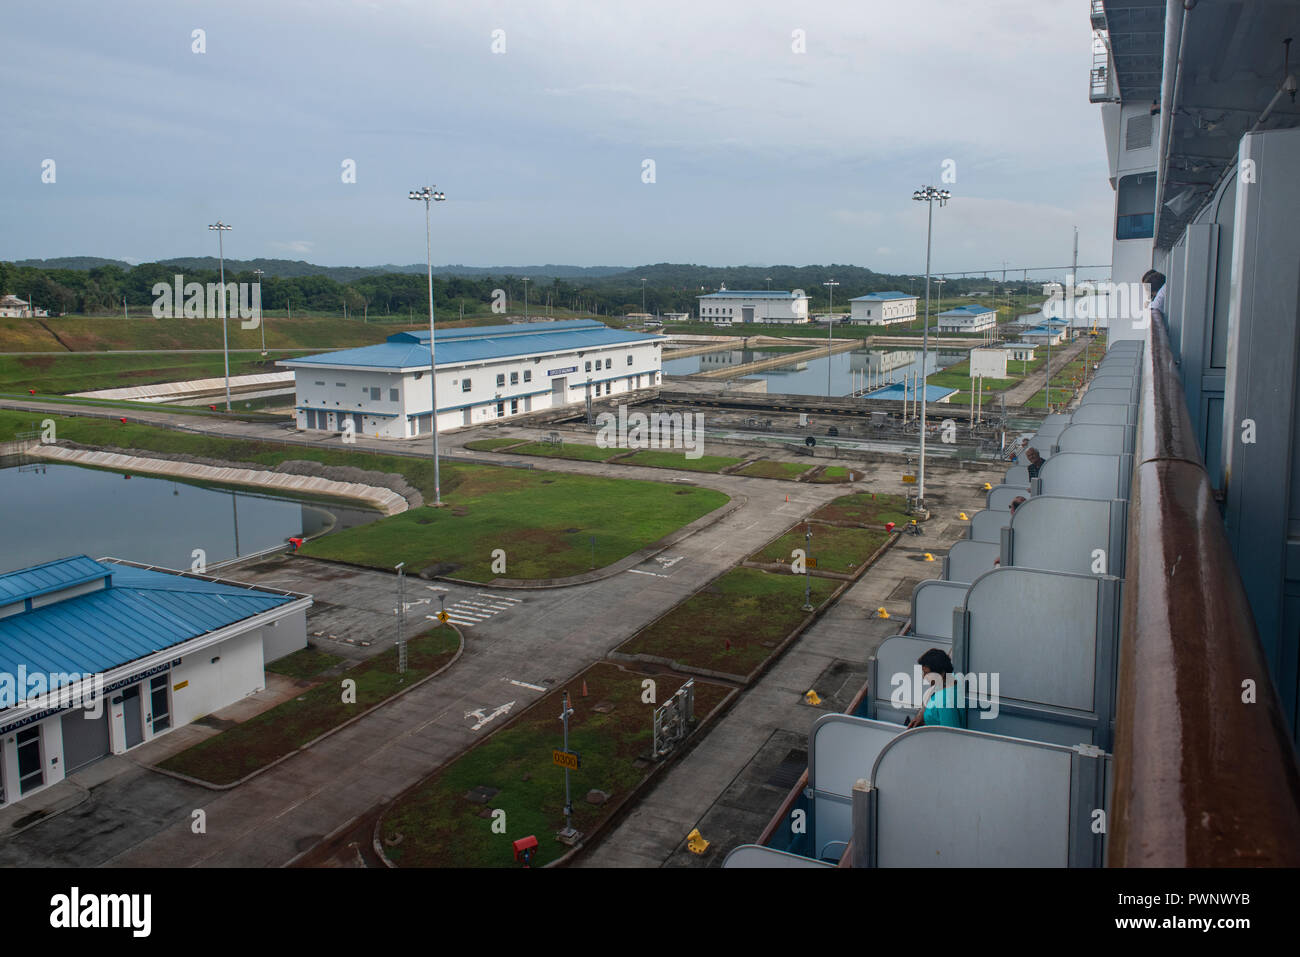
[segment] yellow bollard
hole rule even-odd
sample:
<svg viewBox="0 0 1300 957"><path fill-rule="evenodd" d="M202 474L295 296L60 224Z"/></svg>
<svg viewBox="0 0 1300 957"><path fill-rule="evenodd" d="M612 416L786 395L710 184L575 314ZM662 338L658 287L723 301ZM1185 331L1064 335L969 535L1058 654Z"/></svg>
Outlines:
<svg viewBox="0 0 1300 957"><path fill-rule="evenodd" d="M884 606L881 606L877 609L876 616L881 619L889 619L890 616L887 610Z"/></svg>
<svg viewBox="0 0 1300 957"><path fill-rule="evenodd" d="M821 700L815 690L810 690L804 694L807 704L815 706L821 704Z"/></svg>
<svg viewBox="0 0 1300 957"><path fill-rule="evenodd" d="M697 827L689 833L687 839L687 843L688 849L693 853L702 855L709 846L709 842L703 838Z"/></svg>
<svg viewBox="0 0 1300 957"><path fill-rule="evenodd" d="M934 556L930 553L926 552L928 553L924 553L924 561L931 562L935 561Z"/></svg>
<svg viewBox="0 0 1300 957"><path fill-rule="evenodd" d="M959 513L959 519L963 521L970 521L967 515L964 511Z"/></svg>

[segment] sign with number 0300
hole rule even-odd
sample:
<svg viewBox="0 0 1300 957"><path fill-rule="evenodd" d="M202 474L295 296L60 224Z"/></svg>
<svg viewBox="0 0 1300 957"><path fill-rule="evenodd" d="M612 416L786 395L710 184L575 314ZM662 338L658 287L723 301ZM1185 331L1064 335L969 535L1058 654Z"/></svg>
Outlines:
<svg viewBox="0 0 1300 957"><path fill-rule="evenodd" d="M567 768L571 770L578 770L580 766L580 756L575 752L568 752L557 749L553 751L553 763L558 766Z"/></svg>

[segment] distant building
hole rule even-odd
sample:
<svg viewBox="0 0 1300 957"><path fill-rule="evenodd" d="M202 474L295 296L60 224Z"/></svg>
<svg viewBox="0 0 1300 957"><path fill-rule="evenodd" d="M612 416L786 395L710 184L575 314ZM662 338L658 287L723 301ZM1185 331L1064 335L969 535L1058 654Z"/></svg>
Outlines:
<svg viewBox="0 0 1300 957"><path fill-rule="evenodd" d="M1031 343L1021 342L1005 343L1003 347L1007 352L1007 356L1008 360L1026 361L1031 361L1035 358L1036 345Z"/></svg>
<svg viewBox="0 0 1300 957"><path fill-rule="evenodd" d="M43 317L48 316L48 311L40 308L33 309L30 303L14 295L6 295L0 298L0 317Z"/></svg>
<svg viewBox="0 0 1300 957"><path fill-rule="evenodd" d="M691 320L691 313L675 313L665 313L661 316L663 320L672 322L676 321L683 322Z"/></svg>
<svg viewBox="0 0 1300 957"><path fill-rule="evenodd" d="M917 303L918 297L897 291L887 291L872 293L851 299L850 322L857 323L884 325L911 322L917 318Z"/></svg>
<svg viewBox="0 0 1300 957"><path fill-rule="evenodd" d="M717 292L698 296L700 320L718 325L754 323L778 324L789 323L805 323L809 321L808 296L800 291L752 290L728 290L724 287Z"/></svg>
<svg viewBox="0 0 1300 957"><path fill-rule="evenodd" d="M0 575L0 807L22 800L109 754L118 754L227 706L265 687L264 665L306 646L306 612L313 600L308 596L193 574L167 571L114 561L94 561L83 554Z"/></svg>
<svg viewBox="0 0 1300 957"><path fill-rule="evenodd" d="M594 399L660 385L662 336L609 328L595 320L567 320L513 325L444 329L436 333L438 425L440 431L584 402L589 393ZM423 392L429 385L428 330L394 333L382 344L286 360L276 364L295 371L297 428L401 439L432 432L432 397Z"/></svg>
<svg viewBox="0 0 1300 957"><path fill-rule="evenodd" d="M1020 332L1021 341L1036 345L1043 345L1048 344L1055 345L1061 342L1064 334L1064 328L1051 328L1044 326L1039 326Z"/></svg>
<svg viewBox="0 0 1300 957"><path fill-rule="evenodd" d="M977 305L965 305L948 310L938 315L938 332L977 333L997 328L997 313L993 308Z"/></svg>

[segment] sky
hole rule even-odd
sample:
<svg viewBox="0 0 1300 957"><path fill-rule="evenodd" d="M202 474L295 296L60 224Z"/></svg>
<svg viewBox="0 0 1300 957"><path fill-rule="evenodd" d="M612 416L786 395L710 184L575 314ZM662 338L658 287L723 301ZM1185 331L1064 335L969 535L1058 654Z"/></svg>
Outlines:
<svg viewBox="0 0 1300 957"><path fill-rule="evenodd" d="M1081 263L1109 263L1112 207L1099 108L1089 103L1090 32L1087 0L893 0L774 2L770 0L530 0L520 3L425 0L167 0L163 2L43 2L6 5L0 16L6 147L0 154L0 260L95 255L134 262L218 253L214 221L230 223L223 249L232 259L285 258L337 266L424 261L424 210L407 193L428 183L448 196L432 210L432 261L470 265L701 263L711 265L845 263L887 272L924 272L927 210L911 193L926 183L951 189L953 201L934 211L932 266L935 272L1069 264L1077 225Z"/></svg>

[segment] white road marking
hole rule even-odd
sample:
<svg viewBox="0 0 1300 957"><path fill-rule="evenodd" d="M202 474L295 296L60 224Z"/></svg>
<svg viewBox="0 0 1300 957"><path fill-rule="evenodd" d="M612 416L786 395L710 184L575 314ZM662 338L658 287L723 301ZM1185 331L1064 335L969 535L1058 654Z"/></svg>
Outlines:
<svg viewBox="0 0 1300 957"><path fill-rule="evenodd" d="M647 571L635 569L628 569L629 572L657 577L666 578L670 577L670 576Z"/></svg>
<svg viewBox="0 0 1300 957"><path fill-rule="evenodd" d="M509 679L510 683L517 686L537 691L545 691L549 690L543 686L536 685L512 679Z"/></svg>
<svg viewBox="0 0 1300 957"><path fill-rule="evenodd" d="M489 722L502 715L508 714L516 702L511 701L496 708L490 714L484 715L485 708L477 708L465 713L464 718L468 719L472 717L479 719L477 723L471 726L471 730L475 731L479 730Z"/></svg>

